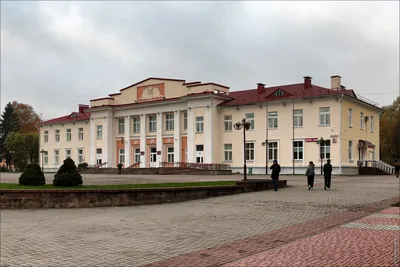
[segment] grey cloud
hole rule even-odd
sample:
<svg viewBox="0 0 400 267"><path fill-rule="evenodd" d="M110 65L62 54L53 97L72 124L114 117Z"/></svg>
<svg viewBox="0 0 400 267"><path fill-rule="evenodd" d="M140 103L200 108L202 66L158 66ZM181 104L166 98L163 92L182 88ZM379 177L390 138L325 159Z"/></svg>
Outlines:
<svg viewBox="0 0 400 267"><path fill-rule="evenodd" d="M335 74L341 74L344 84L369 98L373 98L381 104L389 104L396 94L368 95L378 90L382 92L399 91L399 57L398 14L377 3L356 6L342 5L332 6L326 14L310 13L311 19L296 13L296 9L267 2L261 4L267 8L255 11L245 2L86 2L70 3L2 2L1 18L2 42L1 67L1 104L14 100L31 103L39 113L43 107L46 118L64 115L75 109L77 104L118 91L118 89L150 76L177 78L192 80L213 81L231 86L232 90L251 88L259 81L271 86L275 85L301 82L304 75L314 76L313 82L325 86L330 86L329 76ZM73 14L71 6L76 6L84 24L76 26L74 21L61 21L59 26L51 24L61 17ZM57 18L51 18L42 7L56 8ZM385 25L390 25L389 18L398 26L390 32ZM340 6L341 12L334 11Z"/></svg>

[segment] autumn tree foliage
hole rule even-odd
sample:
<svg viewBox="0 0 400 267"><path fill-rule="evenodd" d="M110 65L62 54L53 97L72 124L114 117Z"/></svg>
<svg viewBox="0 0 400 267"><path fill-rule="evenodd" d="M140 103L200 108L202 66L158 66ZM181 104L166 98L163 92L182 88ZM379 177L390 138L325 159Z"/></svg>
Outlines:
<svg viewBox="0 0 400 267"><path fill-rule="evenodd" d="M400 160L400 96L395 99L391 105L383 107L383 111L381 115L380 122L380 158L384 161L393 164L396 160Z"/></svg>
<svg viewBox="0 0 400 267"><path fill-rule="evenodd" d="M13 107L19 122L20 127L19 131L23 133L25 133L38 132L40 121L39 115L36 113L31 105L17 102L18 101L13 101L11 104Z"/></svg>

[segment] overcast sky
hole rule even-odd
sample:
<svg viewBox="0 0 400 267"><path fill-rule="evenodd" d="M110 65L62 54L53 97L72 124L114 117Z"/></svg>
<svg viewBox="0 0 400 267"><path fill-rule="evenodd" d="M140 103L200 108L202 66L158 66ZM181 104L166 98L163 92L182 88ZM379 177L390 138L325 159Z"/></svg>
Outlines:
<svg viewBox="0 0 400 267"><path fill-rule="evenodd" d="M312 76L314 84L330 87L330 75L341 75L343 85L366 97L385 105L390 104L399 93L399 2L349 2L345 1L295 2L241 2L237 1L231 2L181 2L110 2L63 2L55 1L41 2L1 1L1 99L2 111L7 102L15 100L30 104L47 119L68 114L77 109L77 104L89 104L90 99L103 97L133 83L152 76L220 83L230 86L232 91L254 88L256 83L262 82L269 86L303 82L303 76Z"/></svg>

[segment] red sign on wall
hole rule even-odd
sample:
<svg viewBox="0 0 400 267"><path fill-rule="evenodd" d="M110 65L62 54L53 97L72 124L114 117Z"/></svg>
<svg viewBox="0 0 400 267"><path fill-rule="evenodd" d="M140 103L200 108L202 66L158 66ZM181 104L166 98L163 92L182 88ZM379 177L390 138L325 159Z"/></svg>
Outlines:
<svg viewBox="0 0 400 267"><path fill-rule="evenodd" d="M314 142L318 141L318 138L307 138L306 137L305 142Z"/></svg>

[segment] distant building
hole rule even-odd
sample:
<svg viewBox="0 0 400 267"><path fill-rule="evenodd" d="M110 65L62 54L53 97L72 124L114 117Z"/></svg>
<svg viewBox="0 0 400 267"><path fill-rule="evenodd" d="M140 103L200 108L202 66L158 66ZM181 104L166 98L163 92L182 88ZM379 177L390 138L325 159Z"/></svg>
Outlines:
<svg viewBox="0 0 400 267"><path fill-rule="evenodd" d="M183 80L156 78L149 78L122 89L104 98L90 100L90 106L79 105L79 112L74 112L69 115L44 122L41 128L41 149L46 150L43 162L45 169L57 169L66 157L71 157L78 163L86 162L90 165L100 164L105 167L115 167L121 161L125 167L157 167L163 162L227 163L231 165L233 170L241 172L243 168L243 130L235 130L234 124L245 118L252 124L246 135L246 164L253 169L253 173L265 173L265 166L272 164L272 160L277 159L282 167L282 173L304 173L309 161L313 161L319 168L320 156L325 160L330 158L336 174L356 174L358 160L379 160L379 115L381 111L377 104L357 96L353 90L345 89L341 84L341 76L331 76L331 89L313 85L311 77L304 77L303 83L270 87L260 83L254 89L230 92L228 86L213 83L187 82ZM321 138L325 140L323 147L315 143ZM268 149L262 145L268 139Z"/></svg>

